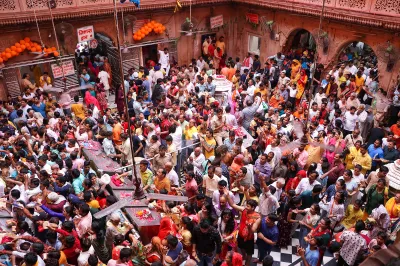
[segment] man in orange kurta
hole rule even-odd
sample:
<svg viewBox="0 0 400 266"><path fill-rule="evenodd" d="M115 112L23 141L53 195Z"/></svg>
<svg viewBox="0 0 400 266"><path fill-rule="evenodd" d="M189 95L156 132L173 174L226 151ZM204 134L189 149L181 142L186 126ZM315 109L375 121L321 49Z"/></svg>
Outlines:
<svg viewBox="0 0 400 266"><path fill-rule="evenodd" d="M392 125L390 128L391 132L393 132L395 141L396 141L396 146L398 150L400 147L400 119L398 119L396 124Z"/></svg>

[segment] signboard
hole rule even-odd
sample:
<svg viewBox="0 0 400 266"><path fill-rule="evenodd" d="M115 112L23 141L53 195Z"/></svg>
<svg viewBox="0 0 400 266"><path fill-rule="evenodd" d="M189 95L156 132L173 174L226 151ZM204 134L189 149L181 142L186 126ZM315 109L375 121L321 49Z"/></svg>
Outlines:
<svg viewBox="0 0 400 266"><path fill-rule="evenodd" d="M77 31L78 39L78 43L89 41L93 39L94 39L94 30L93 26L85 26L87 27L78 28Z"/></svg>
<svg viewBox="0 0 400 266"><path fill-rule="evenodd" d="M210 23L211 29L217 28L223 26L223 15L217 15L219 16L211 17L210 19Z"/></svg>
<svg viewBox="0 0 400 266"><path fill-rule="evenodd" d="M51 67L54 79L55 78L59 78L63 77L63 70L64 72L64 76L67 76L75 74L75 68L73 62L74 61L67 61L62 63L62 67L56 64L52 64Z"/></svg>
<svg viewBox="0 0 400 266"><path fill-rule="evenodd" d="M250 13L246 13L246 19L247 21L255 24L259 24L259 15L257 14Z"/></svg>

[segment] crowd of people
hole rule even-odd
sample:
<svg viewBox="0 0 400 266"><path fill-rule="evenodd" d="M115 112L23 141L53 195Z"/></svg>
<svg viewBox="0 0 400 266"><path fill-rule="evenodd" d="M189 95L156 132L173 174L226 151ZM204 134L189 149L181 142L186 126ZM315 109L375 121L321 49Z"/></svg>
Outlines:
<svg viewBox="0 0 400 266"><path fill-rule="evenodd" d="M400 114L395 117L386 116L391 100L380 86L376 65L364 60L362 55L350 52L351 60L328 69L314 63L314 52L305 50L269 56L263 65L258 55L249 55L242 60L228 56L222 35L216 42L207 38L203 44L204 55L184 66L170 65L168 48L159 49L159 62L150 68L130 69L122 84L113 87L111 69L105 56L81 53L80 77L84 98L63 91L56 95L31 82L23 87L24 93L16 99L10 98L0 104L0 169L0 208L12 216L1 228L0 265L90 265L210 265L249 266L254 263L271 266L275 259L269 254L274 247L285 248L291 245L294 233L299 230L299 245L297 249L302 265L311 266L321 265L325 252L334 252L338 265L359 265L379 250L389 248L400 240L400 193L389 189L391 166L399 159L400 137ZM146 192L188 196L188 202L150 201L148 207L163 214L158 233L149 243L143 243L132 231L135 227L118 211L98 220L92 215L118 201L110 189L110 182L121 187L133 176L130 167L134 157L140 157L138 176ZM101 142L104 155L126 167L123 173L114 175L108 180L93 169L82 153L83 144L91 141ZM216 99L215 74L224 75L232 84L227 106ZM244 146L243 127L255 140L248 146ZM109 106L111 92L115 95L116 109ZM253 258L256 246L259 257Z"/></svg>

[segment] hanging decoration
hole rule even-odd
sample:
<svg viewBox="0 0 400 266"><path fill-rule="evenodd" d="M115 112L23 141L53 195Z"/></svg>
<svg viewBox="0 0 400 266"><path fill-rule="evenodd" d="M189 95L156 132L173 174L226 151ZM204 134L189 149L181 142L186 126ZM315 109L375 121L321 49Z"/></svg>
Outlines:
<svg viewBox="0 0 400 266"><path fill-rule="evenodd" d="M182 3L181 5L180 0L176 0L176 5L174 11L174 13L179 12L182 7Z"/></svg>
<svg viewBox="0 0 400 266"><path fill-rule="evenodd" d="M44 56L49 56L47 55L52 54L56 57L60 56L59 55L59 53L55 47L48 48L44 48L39 44L35 42L32 42L29 37L25 37L25 38L16 43L10 47L1 52L0 57L0 64L7 61L12 58L15 57L19 56L21 54L25 51L35 52L39 52L44 53Z"/></svg>
<svg viewBox="0 0 400 266"><path fill-rule="evenodd" d="M133 37L134 41L139 41L143 39L146 36L153 32L156 34L162 34L165 32L166 28L164 25L153 20L154 21L152 21L148 23L143 26L133 34Z"/></svg>

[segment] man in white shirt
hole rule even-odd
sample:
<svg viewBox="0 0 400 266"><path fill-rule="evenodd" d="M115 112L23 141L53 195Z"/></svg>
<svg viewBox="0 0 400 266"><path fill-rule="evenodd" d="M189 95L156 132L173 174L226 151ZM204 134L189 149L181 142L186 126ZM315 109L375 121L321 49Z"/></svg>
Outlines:
<svg viewBox="0 0 400 266"><path fill-rule="evenodd" d="M171 186L179 187L179 180L178 175L173 168L173 166L171 162L167 162L165 165L165 169L167 172L166 177L170 180Z"/></svg>
<svg viewBox="0 0 400 266"><path fill-rule="evenodd" d="M154 68L154 72L152 76L153 84L156 84L158 79L164 79L164 75L161 69L162 67L163 66L156 65Z"/></svg>
<svg viewBox="0 0 400 266"><path fill-rule="evenodd" d="M91 243L90 239L86 238L83 238L81 241L81 246L82 250L77 260L78 264L78 266L86 266L89 256L95 254L95 251L91 244Z"/></svg>
<svg viewBox="0 0 400 266"><path fill-rule="evenodd" d="M344 134L346 136L351 133L355 129L358 124L358 116L356 113L356 107L352 106L349 111L346 111L344 118L343 124Z"/></svg>
<svg viewBox="0 0 400 266"><path fill-rule="evenodd" d="M311 121L314 117L315 116L319 113L318 107L318 103L316 102L315 101L312 105L311 109L309 111L309 120Z"/></svg>
<svg viewBox="0 0 400 266"><path fill-rule="evenodd" d="M175 121L175 125L170 127L170 136L171 134L173 141L173 143L178 151L179 150L182 148L182 135L183 133L182 128L179 123ZM174 130L175 128L175 132Z"/></svg>
<svg viewBox="0 0 400 266"><path fill-rule="evenodd" d="M196 63L196 65L198 68L199 72L201 72L205 66L206 62L204 61L202 56L200 56Z"/></svg>
<svg viewBox="0 0 400 266"><path fill-rule="evenodd" d="M273 195L274 196L278 199L280 199L281 196L283 191L283 188L285 184L285 179L281 177L277 179L278 180L274 182L270 185L272 186L276 188L275 194L274 192Z"/></svg>
<svg viewBox="0 0 400 266"><path fill-rule="evenodd" d="M14 183L15 185L11 190L9 196L9 200L12 202L17 201L21 201L25 203L25 204L28 203L28 198L27 200L25 189L25 185L21 182L16 181L8 179L10 180L7 180L11 183Z"/></svg>
<svg viewBox="0 0 400 266"><path fill-rule="evenodd" d="M308 174L308 178L303 178L299 183L295 191L296 193L296 195L300 195L302 192L307 191L312 191L315 185L320 184L316 179L317 179L319 175L318 174L316 171L313 171Z"/></svg>
<svg viewBox="0 0 400 266"><path fill-rule="evenodd" d="M248 87L246 91L247 97L245 98L250 98L248 99L253 100L254 96L254 92L256 88L254 84L254 82L251 78L248 82Z"/></svg>
<svg viewBox="0 0 400 266"><path fill-rule="evenodd" d="M361 128L366 127L366 122L368 114L366 110L365 111L365 106L366 105L362 104L358 107L358 109L356 113L358 117L359 127L361 131Z"/></svg>
<svg viewBox="0 0 400 266"><path fill-rule="evenodd" d="M219 181L218 182L218 189L213 192L212 198L212 202L214 206L214 208L217 208L220 202L220 196L223 195L224 195L224 190L228 185L226 181L225 180L221 180ZM233 193L230 190L229 192L229 197L233 200L231 201L235 201L235 197Z"/></svg>
<svg viewBox="0 0 400 266"><path fill-rule="evenodd" d="M67 92L60 92L59 101L58 101L60 105L63 110L64 114L67 115L71 114L71 102L72 100L70 94Z"/></svg>
<svg viewBox="0 0 400 266"><path fill-rule="evenodd" d="M319 87L318 92L315 94L314 99L314 103L315 101L318 105L320 107L322 103L322 99L326 99L328 98L323 91L323 88L321 87Z"/></svg>
<svg viewBox="0 0 400 266"><path fill-rule="evenodd" d="M357 67L353 64L353 60L352 62L351 60L346 68L346 70L350 71L352 75L355 75L356 74L358 70Z"/></svg>
<svg viewBox="0 0 400 266"><path fill-rule="evenodd" d="M106 93L106 97L108 97L108 93L110 88L109 82L110 76L105 70L104 72L104 67L102 66L99 67L100 71L98 75L98 77L103 85Z"/></svg>
<svg viewBox="0 0 400 266"><path fill-rule="evenodd" d="M167 76L168 76L170 68L170 64L169 53L168 48L164 48L163 52L162 50L160 50L158 51L159 57L159 64L161 64L161 69L162 67L165 71Z"/></svg>
<svg viewBox="0 0 400 266"><path fill-rule="evenodd" d="M203 155L200 147L197 147L191 154L188 159L187 162L194 165L194 172L201 175L203 173L203 169L202 165L205 160L205 158L204 153Z"/></svg>
<svg viewBox="0 0 400 266"><path fill-rule="evenodd" d="M259 201L258 211L259 211L262 217L268 216L269 214L274 213L275 213L278 208L279 208L279 204L278 200L272 193L275 188L275 187L270 188L266 185L263 190L263 192L260 196Z"/></svg>
<svg viewBox="0 0 400 266"><path fill-rule="evenodd" d="M289 84L290 80L290 78L286 76L286 71L284 70L282 71L281 71L278 81L278 86L286 85Z"/></svg>
<svg viewBox="0 0 400 266"><path fill-rule="evenodd" d="M86 128L83 126L78 126L74 134L76 139L76 140L81 141L87 141L88 139L88 135L86 131Z"/></svg>
<svg viewBox="0 0 400 266"><path fill-rule="evenodd" d="M229 112L231 112L231 108L229 104L228 106L225 107L225 114L224 114L226 126L231 127L236 127L238 126L236 117L234 115Z"/></svg>

